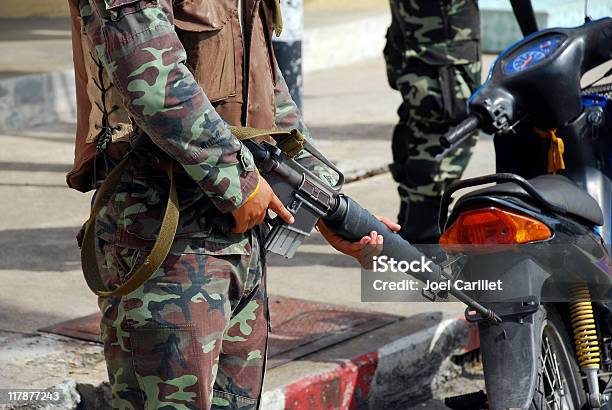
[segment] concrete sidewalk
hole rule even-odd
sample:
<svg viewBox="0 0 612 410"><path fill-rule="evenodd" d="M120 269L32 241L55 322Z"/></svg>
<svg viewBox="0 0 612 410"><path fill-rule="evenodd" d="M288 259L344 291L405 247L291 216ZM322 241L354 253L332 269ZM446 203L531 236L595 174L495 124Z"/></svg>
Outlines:
<svg viewBox="0 0 612 410"><path fill-rule="evenodd" d="M28 128L34 125L70 121L75 117L74 86L74 75L72 71L72 57L70 23L67 17L47 18L0 19L0 132ZM304 72L330 69L382 56L385 29L390 19L381 0L366 0L358 10L353 10L349 4L340 4L339 8L331 9L315 2L307 6L305 14L305 28L303 48Z"/></svg>
<svg viewBox="0 0 612 410"><path fill-rule="evenodd" d="M0 333L0 387L49 387L67 380L78 380L82 392L86 384L97 386L107 378L100 346L36 332L40 328L97 311L96 298L87 290L82 277L74 236L80 225L87 218L90 197L70 190L64 186L64 173L69 169L72 158L74 123L41 126L0 136L0 197L8 199L0 202ZM458 319L463 309L462 305L449 303L360 303L359 267L352 260L334 251L315 233L292 261L271 257L269 273L270 293L400 316L402 320L273 369L266 375L265 409L300 407L304 400L348 398L365 400L378 405L394 403L392 408L405 408L442 393L432 387L440 377L454 379L461 370L447 360L450 354L462 352L467 340L467 327ZM306 76L305 108L307 119L322 150L343 169L354 175L383 167L390 161L389 141L399 97L386 87L383 62L379 59L340 69L312 73ZM349 184L345 191L373 212L394 217L398 206L394 183L388 173ZM476 166L469 173L483 173L492 167L488 159L492 156L490 139L484 139L478 147ZM91 388L85 397L97 397Z"/></svg>
<svg viewBox="0 0 612 410"><path fill-rule="evenodd" d="M317 9L305 11L304 56L304 68L306 72L332 68L339 65L346 65L382 54L384 42L385 26L389 24L390 19L385 10L324 10ZM72 56L70 22L68 17L8 19L0 18L0 79L12 78L25 75L42 74L72 69Z"/></svg>

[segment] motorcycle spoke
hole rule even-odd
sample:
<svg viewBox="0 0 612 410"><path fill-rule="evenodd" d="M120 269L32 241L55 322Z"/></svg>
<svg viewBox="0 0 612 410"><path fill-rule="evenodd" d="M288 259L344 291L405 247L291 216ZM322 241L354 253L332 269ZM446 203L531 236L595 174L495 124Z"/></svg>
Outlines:
<svg viewBox="0 0 612 410"><path fill-rule="evenodd" d="M570 408L567 403L564 388L565 383L560 371L558 358L556 352L552 349L550 341L547 336L542 339L542 352L540 357L541 363L541 376L545 377L543 398L547 405L547 408L553 410L569 410Z"/></svg>

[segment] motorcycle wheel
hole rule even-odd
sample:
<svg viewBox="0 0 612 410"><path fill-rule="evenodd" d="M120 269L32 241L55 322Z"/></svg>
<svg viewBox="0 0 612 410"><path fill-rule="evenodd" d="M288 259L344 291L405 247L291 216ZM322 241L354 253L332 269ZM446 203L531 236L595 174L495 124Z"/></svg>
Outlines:
<svg viewBox="0 0 612 410"><path fill-rule="evenodd" d="M587 403L584 387L576 360L575 351L571 342L572 338L555 307L551 305L545 305L541 308L546 312L543 316L541 339L541 351L538 366L538 379L535 390L531 410L580 410Z"/></svg>

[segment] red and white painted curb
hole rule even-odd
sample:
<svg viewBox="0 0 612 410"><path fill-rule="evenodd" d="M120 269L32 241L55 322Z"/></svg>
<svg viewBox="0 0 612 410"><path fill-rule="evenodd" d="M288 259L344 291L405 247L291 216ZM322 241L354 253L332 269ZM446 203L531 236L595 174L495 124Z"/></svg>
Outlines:
<svg viewBox="0 0 612 410"><path fill-rule="evenodd" d="M417 391L431 380L425 376L436 370L435 364L452 354L467 352L479 347L477 328L462 319L449 319L432 326L398 339L373 351L343 362L332 368L317 374L309 375L273 390L264 392L261 408L267 410L313 410L334 409L383 408L392 404L403 397L408 389Z"/></svg>

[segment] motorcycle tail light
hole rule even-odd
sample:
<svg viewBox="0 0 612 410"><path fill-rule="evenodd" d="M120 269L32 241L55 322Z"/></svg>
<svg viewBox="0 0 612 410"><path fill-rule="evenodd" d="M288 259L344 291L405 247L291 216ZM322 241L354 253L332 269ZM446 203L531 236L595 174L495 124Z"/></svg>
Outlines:
<svg viewBox="0 0 612 410"><path fill-rule="evenodd" d="M492 252L507 249L507 247L498 245L516 245L545 240L552 237L552 232L545 224L534 218L497 207L489 207L466 211L460 214L458 218L442 235L439 243L444 250L449 253L465 253Z"/></svg>

